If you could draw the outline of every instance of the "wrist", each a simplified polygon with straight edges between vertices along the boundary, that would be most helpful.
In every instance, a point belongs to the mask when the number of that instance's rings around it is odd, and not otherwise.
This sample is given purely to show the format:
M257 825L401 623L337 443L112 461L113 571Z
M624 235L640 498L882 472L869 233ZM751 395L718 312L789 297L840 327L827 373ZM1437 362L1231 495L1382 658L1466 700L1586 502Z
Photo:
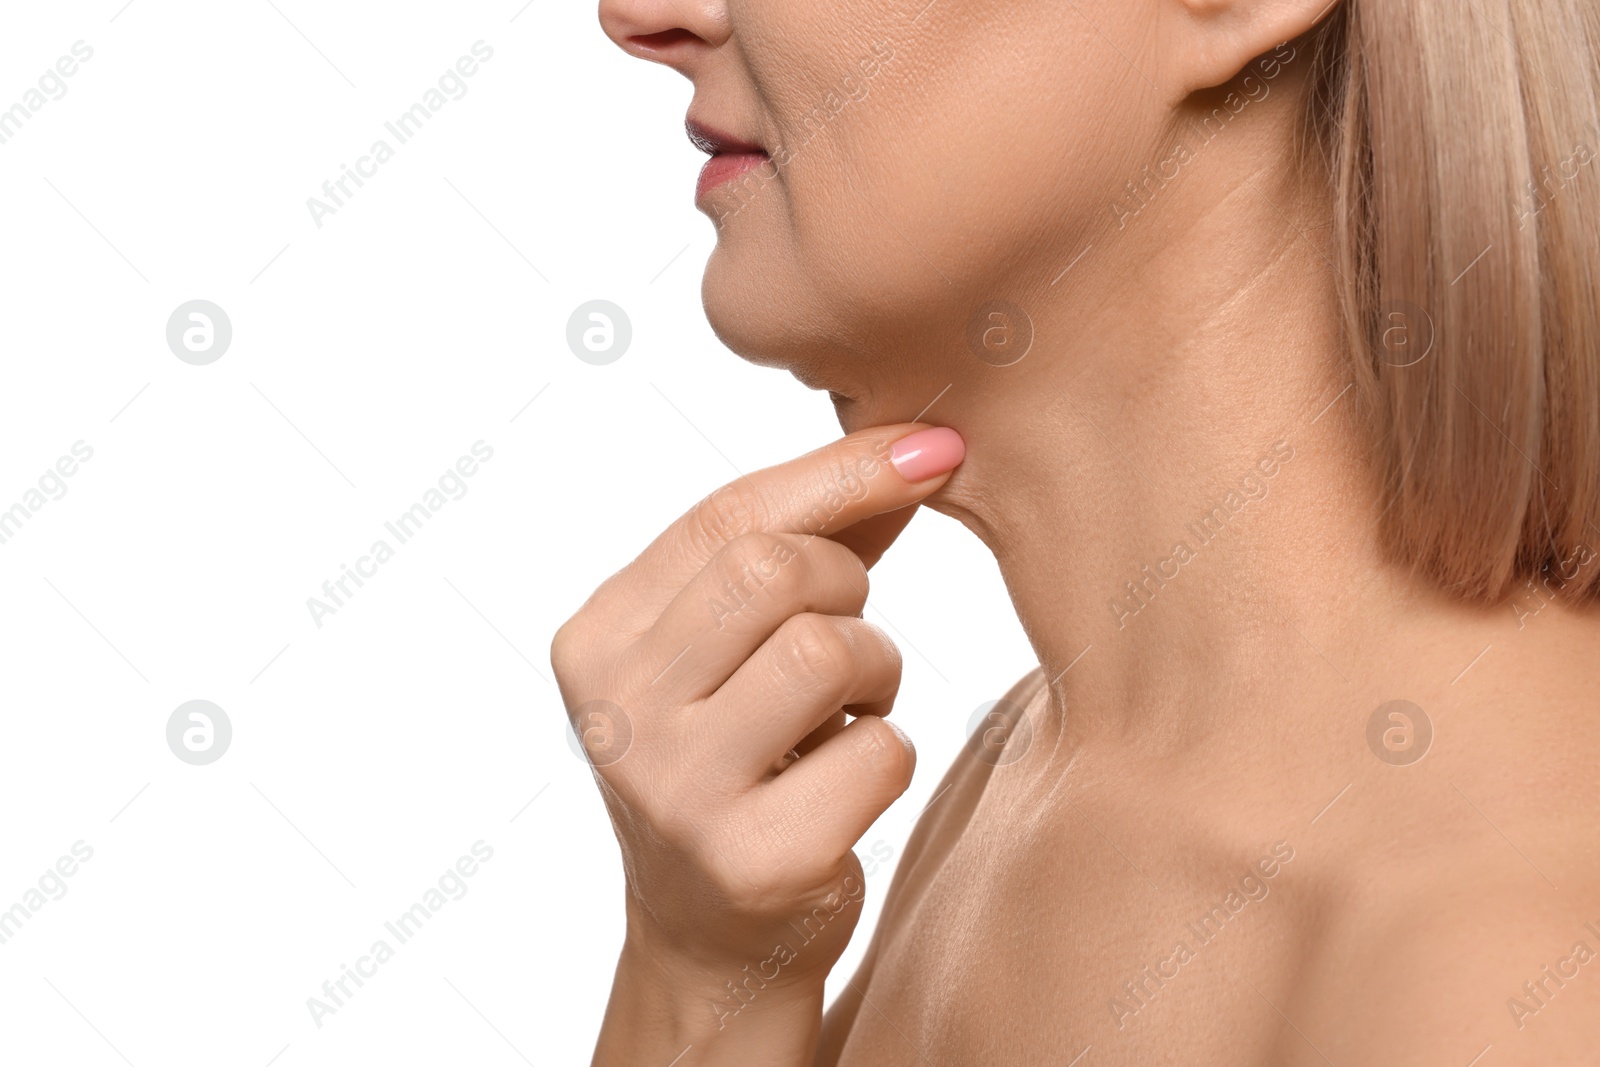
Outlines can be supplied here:
M810 1065L821 1025L824 997L823 980L782 982L755 977L746 982L742 963L737 967L660 952L630 937L620 954L611 997L593 1063L598 1067L658 1060L666 1062L688 1052L679 1067L745 1067L755 1061L779 1067Z
M667 946L650 936L629 930L619 958L619 973L626 972L642 985L660 992L662 1004L674 1012L715 1020L729 1012L734 1014L757 1001L793 1003L822 999L827 971L799 970L794 952L781 945L740 958L723 953L705 953L692 946Z

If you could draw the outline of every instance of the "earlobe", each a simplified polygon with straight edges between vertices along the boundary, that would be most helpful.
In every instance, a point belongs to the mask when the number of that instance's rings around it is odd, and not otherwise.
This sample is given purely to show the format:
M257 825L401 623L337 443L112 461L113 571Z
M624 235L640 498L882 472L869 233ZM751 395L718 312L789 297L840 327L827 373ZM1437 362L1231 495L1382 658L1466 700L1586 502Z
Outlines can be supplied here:
M1304 34L1328 17L1342 0L1171 0L1169 9L1177 16L1175 71L1184 90L1194 92L1223 85L1239 75L1252 60Z

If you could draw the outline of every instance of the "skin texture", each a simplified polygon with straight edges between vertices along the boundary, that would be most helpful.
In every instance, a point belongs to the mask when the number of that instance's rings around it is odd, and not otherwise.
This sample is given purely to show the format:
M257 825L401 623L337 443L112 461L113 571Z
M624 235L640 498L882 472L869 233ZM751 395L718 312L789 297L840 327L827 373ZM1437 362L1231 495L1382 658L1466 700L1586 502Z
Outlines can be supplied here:
M596 770L630 878L628 936L594 1062L833 1064L1535 1064L1587 1062L1600 1042L1600 850L1596 850L1600 621L1561 597L1559 574L1491 609L1462 606L1395 567L1373 536L1378 511L1336 327L1325 175L1292 160L1304 62L1295 45L1327 0L940 0L928 7L865 0L602 0L601 26L621 47L693 80L692 117L783 160L701 199L719 234L703 285L709 321L732 350L829 392L849 438L707 499L592 598L559 633L551 655L571 713L600 696L625 708L634 738L625 756ZM726 986L773 956L773 941L861 872L849 846L911 781L909 743L885 727L899 662L859 614L866 574L921 502L963 522L993 551L1039 662L1007 695L1010 715L955 761L902 856L863 967L823 1017L822 985L859 913L847 904L732 1017ZM968 449L956 472L908 487L886 466L859 502L796 534L795 520L835 494L851 463L928 422L955 428ZM776 579L740 601L741 637L717 626L705 603L771 555L770 537L798 537ZM996 358L1027 323L1033 340L1022 359ZM1379 708L1396 699L1422 710L1394 720Z

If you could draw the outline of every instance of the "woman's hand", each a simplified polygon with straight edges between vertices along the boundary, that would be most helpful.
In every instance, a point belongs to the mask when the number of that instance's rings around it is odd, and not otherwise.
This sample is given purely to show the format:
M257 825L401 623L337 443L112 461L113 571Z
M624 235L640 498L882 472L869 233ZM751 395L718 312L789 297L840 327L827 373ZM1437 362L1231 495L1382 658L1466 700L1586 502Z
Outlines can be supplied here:
M915 754L906 736L886 721L901 678L900 654L882 630L860 618L868 588L867 571L907 524L918 502L940 488L964 451L954 430L902 424L858 432L785 464L741 478L698 503L655 539L635 561L606 581L555 635L550 656L573 726L586 747L618 839L628 883L626 944L596 1061L667 1050L665 1044L707 1040L760 1014L769 1021L797 1002L819 1022L822 984L859 918L863 874L851 846L911 782ZM653 1016L662 1041L638 1044L641 1011Z

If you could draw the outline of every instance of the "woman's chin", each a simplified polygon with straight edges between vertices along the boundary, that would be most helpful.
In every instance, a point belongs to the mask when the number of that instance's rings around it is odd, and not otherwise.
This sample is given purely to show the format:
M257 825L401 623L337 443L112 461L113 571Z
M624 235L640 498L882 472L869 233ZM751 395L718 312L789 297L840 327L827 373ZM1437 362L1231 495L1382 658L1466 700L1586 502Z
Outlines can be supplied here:
M797 313L798 294L792 281L778 279L768 263L741 261L749 258L730 251L720 242L708 260L702 283L702 302L707 319L715 335L730 350L752 364L790 369L806 362L805 316Z

